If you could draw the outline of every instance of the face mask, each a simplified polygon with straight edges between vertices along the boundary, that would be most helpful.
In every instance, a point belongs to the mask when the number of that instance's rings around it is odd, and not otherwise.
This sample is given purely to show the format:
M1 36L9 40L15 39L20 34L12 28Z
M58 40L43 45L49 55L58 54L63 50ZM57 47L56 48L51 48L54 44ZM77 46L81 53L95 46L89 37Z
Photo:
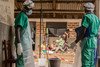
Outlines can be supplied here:
M26 12L27 15L30 15L34 12L32 10L28 10L30 11Z

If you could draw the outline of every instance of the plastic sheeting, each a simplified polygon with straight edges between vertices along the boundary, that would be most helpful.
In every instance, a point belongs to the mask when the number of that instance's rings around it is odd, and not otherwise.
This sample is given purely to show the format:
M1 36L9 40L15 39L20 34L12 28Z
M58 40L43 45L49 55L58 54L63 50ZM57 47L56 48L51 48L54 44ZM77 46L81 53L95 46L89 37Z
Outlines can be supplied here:
M66 30L65 28L57 28L59 29L53 28L49 28L49 33L54 36L57 36L58 34L58 36L63 34Z

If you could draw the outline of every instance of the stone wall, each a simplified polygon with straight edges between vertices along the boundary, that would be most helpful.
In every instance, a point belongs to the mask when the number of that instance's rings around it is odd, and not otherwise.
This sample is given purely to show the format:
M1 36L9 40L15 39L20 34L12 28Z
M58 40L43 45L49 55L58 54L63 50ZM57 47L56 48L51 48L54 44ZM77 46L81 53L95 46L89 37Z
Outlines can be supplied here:
M2 57L3 59L2 52L2 41L4 40L8 40L9 38L9 34L10 26L14 25L13 24L14 16L14 0L0 0L0 67L2 67L2 59L3 61Z

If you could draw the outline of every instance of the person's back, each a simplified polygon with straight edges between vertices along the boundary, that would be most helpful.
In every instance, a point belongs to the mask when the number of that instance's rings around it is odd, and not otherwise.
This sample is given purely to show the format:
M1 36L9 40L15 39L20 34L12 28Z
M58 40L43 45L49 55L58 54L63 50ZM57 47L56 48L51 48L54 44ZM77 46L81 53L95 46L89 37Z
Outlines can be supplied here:
M95 51L97 48L97 39L100 22L99 19L94 13L95 5L91 3L88 3L84 4L84 9L86 14L83 16L81 27L82 27L82 32L81 30L79 37L80 35L80 37L76 39L72 44L71 42L71 47L73 48L75 44L76 46L76 42L77 44L81 39L81 44L80 45L82 46L81 51L82 49L81 53L82 65L82 67L95 67L95 61L94 63L95 56L95 52L97 51Z
M94 44L83 45L85 46L83 47L90 48L96 48L98 46L95 44L96 42L95 40L98 35L98 33L100 22L98 18L95 14L91 13L86 13L83 18L82 25L82 26L86 27L86 31L84 37L84 38L87 37L87 41L91 42L90 41ZM94 43L94 42L95 42L95 43Z
M85 14L83 19L86 18L88 19L84 20L88 22L88 26L86 30L85 37L94 37L98 36L98 31L100 23L99 19L98 18L95 14L91 13L87 13L86 16ZM82 24L85 25L87 24Z

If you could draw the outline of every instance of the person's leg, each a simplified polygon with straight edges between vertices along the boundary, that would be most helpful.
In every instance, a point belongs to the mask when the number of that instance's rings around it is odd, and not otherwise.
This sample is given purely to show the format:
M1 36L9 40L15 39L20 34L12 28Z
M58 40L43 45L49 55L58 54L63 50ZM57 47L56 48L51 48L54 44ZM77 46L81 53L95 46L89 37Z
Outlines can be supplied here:
M65 43L63 48L61 48L65 51L67 51L69 47L67 44L68 43Z
M91 65L89 66L94 67L95 67L95 58L94 60L95 56L95 49L92 49L91 52Z
M61 46L60 45L60 50L63 51L64 51L64 48L63 50Z
M55 51L56 52L61 48L58 46Z
M83 48L82 52L81 56L82 54L82 67L90 67L91 59L91 50L86 48Z
M17 57L16 66L17 67L25 67L24 64L24 62L23 55L19 55L21 56L17 55L18 59Z
M96 67L97 64L97 54L98 56L97 48L95 48L95 52L94 57L95 55L94 61Z

